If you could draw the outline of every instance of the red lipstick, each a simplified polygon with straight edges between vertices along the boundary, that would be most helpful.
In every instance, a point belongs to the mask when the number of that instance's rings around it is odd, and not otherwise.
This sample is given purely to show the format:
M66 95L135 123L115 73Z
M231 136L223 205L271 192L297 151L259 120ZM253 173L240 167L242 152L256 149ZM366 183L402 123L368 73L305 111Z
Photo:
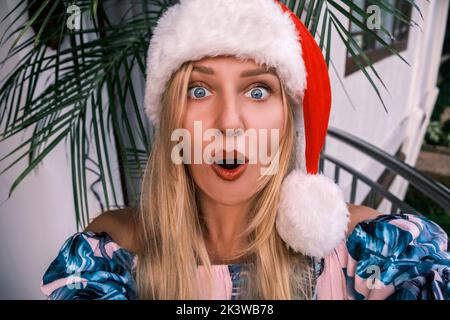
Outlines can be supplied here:
M247 167L248 163L244 163L233 169L225 169L215 162L212 166L213 170L219 178L220 178L227 181L233 181L239 178L245 171Z
M237 179L244 173L247 168L248 164L248 159L234 150L232 159L230 156L227 160L225 153L223 155L219 160L212 164L212 168L216 175L220 178L226 181L233 181Z

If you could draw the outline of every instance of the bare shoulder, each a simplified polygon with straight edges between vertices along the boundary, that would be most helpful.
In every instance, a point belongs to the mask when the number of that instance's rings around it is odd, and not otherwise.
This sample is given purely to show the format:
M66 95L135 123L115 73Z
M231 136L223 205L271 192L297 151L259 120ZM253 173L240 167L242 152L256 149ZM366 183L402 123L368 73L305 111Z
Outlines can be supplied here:
M349 210L350 214L350 220L348 228L347 234L350 234L359 222L361 222L365 220L372 219L378 216L384 214L369 207L361 205L357 205L349 203L347 203L347 206Z
M133 252L137 252L136 232L136 225L137 221L136 209L132 208L125 208L105 212L96 217L86 228L85 231L92 231L97 233L104 232L108 233L115 242L122 247Z

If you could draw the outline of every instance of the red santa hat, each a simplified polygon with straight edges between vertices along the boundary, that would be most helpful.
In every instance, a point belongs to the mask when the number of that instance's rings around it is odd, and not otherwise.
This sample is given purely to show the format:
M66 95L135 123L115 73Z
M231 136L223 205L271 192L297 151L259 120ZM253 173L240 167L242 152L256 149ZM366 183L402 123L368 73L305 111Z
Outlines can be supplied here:
M161 107L161 99L172 74L185 62L221 55L232 55L242 59L252 59L258 64L275 68L278 76L290 98L291 106L294 110L297 136L296 167L284 180L280 195L279 211L277 215L276 228L282 239L294 250L310 256L323 257L333 250L344 238L349 218L349 213L341 189L330 179L318 173L318 164L327 131L331 105L331 91L329 75L321 50L310 33L298 17L284 5L276 0L180 0L178 4L172 6L162 15L153 31L148 53L145 95L145 110L153 124L158 127Z

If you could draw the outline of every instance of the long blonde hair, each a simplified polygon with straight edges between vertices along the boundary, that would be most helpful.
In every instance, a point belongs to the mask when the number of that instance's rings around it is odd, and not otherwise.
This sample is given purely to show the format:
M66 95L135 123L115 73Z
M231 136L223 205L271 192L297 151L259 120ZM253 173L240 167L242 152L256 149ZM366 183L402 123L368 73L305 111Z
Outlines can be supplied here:
M197 265L204 265L211 284L212 278L211 262L204 241L204 224L197 205L193 180L185 165L176 165L171 160L171 151L176 142L169 141L173 130L181 127L186 101L186 93L194 62L186 62L172 76L162 99L162 107L159 127L155 135L152 151L143 176L137 230L137 234L141 249L138 255L137 277L136 277L140 299L197 299L199 295L197 280ZM313 278L309 259L289 249L279 236L275 227L275 222L281 184L285 175L293 168L295 146L293 116L285 91L282 87L282 95L285 118L284 132L281 137L279 152L279 166L276 174L268 177L262 189L254 196L246 234L249 245L239 256L248 257L245 276L241 276L241 299L312 299Z

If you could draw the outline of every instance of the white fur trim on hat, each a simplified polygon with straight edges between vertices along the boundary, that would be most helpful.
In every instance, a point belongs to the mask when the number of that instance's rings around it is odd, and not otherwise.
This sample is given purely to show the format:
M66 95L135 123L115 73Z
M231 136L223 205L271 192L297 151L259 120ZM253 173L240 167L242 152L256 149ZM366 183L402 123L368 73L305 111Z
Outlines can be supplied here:
M287 92L295 102L299 103L303 97L306 81L305 66L302 57L302 52L295 26L288 14L283 13L279 5L273 0L181 0L179 4L172 6L162 15L153 31L149 47L147 65L147 78L145 92L145 110L154 124L158 124L160 118L161 98L171 76L182 64L188 61L196 61L208 56L231 55L244 59L250 58L260 65L265 64L270 67L276 68L277 73Z
M342 191L339 186L326 176L319 174L309 175L296 168L284 180L282 185L280 197L279 210L276 221L276 228L281 238L295 251L311 256L320 258L324 257L337 247L340 242L345 238L345 233L347 229L349 221L349 211L344 199Z

